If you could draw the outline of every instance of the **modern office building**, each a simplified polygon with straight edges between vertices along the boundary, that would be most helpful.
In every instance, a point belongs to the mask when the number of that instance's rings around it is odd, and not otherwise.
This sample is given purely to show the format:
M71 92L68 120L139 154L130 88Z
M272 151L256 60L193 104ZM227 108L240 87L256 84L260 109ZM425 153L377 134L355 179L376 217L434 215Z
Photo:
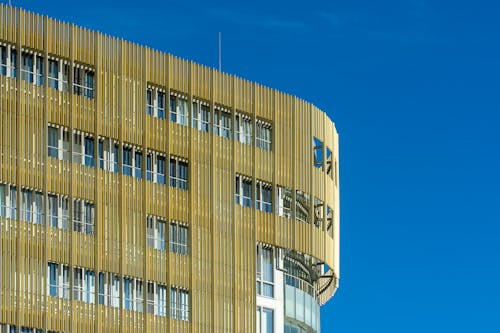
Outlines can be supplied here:
M320 331L320 308L337 290L339 274L339 210L338 137L333 122L320 109L300 99L263 86L177 57L43 16L2 5L0 13L0 332L261 332L292 333Z

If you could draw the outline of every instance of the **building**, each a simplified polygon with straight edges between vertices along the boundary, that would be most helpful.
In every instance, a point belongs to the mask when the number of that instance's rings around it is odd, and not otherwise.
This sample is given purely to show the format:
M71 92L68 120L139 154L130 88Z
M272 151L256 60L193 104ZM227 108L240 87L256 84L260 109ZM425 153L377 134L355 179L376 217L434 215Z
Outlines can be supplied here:
M0 8L0 250L0 332L319 332L320 306L332 297L339 283L339 214L338 137L333 123L323 111L299 98L142 46L2 4Z

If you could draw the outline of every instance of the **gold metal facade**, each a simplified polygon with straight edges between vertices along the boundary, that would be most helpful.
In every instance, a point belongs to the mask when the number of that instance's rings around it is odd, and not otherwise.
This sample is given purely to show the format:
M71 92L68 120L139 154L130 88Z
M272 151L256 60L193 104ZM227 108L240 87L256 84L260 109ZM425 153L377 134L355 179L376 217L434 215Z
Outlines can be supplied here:
M0 41L13 45L18 51L16 79L0 75L0 183L16 187L17 218L0 217L1 278L0 283L0 323L61 332L255 332L256 295L255 284L255 246L260 242L308 254L325 262L335 272L335 280L323 300L327 300L336 289L339 273L339 227L338 136L333 123L325 113L303 100L177 57L43 16L2 5L0 9ZM95 273L107 272L189 290L189 320L183 321L164 316L102 305L96 300L93 304L74 300L71 278L69 299L47 296L47 262L92 269ZM113 138L121 146L129 144L169 156L175 156L188 161L189 189L185 191L169 186L167 169L167 185L161 185L101 169L47 157L48 123L92 134L96 145L94 160L98 160L97 137ZM254 134L258 119L272 124L272 150L268 151L213 134L211 115L210 132L205 132L186 126L169 121L167 102L165 120L145 114L147 85L162 87L167 98L174 92L187 96L190 116L194 99L208 102L212 116L215 106L230 109L233 125L236 111L251 117ZM275 186L284 186L308 193L313 208L315 197L320 199L333 210L333 237L327 233L325 222L321 227L235 204L235 174L251 177L253 185L259 179ZM24 188L41 192L46 199L49 193L91 201L95 206L95 233L91 235L50 227L46 216L43 225L20 221L20 192ZM184 222L189 226L189 255L185 256L146 247L146 219L148 215ZM65 92L50 88L47 82L48 59L52 56L64 59L70 65L81 64L93 69L95 76L95 90L93 99L72 93L73 70L69 70L69 90ZM37 51L45 61L45 85L37 85L21 80L19 74L21 49ZM320 139L333 153L334 174L331 178L323 170L314 167L312 137ZM73 201L69 200L70 224L73 216Z

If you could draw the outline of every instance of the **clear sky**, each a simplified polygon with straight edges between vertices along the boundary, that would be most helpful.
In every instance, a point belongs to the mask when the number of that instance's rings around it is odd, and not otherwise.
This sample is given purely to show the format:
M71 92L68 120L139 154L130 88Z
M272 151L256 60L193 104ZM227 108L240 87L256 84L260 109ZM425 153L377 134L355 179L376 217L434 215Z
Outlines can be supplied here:
M142 44L211 66L217 66L217 33L223 31L223 70L306 99L327 112L336 124L341 143L341 287L335 296L322 310L322 332L500 332L500 25L498 1L380 0L268 1L222 2L196 1L107 1L13 0L13 4Z

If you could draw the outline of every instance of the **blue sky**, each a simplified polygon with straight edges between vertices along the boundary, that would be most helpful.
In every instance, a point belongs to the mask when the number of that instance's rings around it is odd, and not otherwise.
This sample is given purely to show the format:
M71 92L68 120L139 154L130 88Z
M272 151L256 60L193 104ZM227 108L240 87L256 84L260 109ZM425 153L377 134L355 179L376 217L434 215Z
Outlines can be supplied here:
M223 70L304 98L326 111L335 122L341 139L341 287L336 295L322 310L322 332L500 332L500 130L500 36L499 3L494 1L366 0L334 1L251 1L246 2L170 1L13 1L13 4L149 46L211 66L217 66L217 33L223 33ZM99 14L94 11L95 6L103 9Z

